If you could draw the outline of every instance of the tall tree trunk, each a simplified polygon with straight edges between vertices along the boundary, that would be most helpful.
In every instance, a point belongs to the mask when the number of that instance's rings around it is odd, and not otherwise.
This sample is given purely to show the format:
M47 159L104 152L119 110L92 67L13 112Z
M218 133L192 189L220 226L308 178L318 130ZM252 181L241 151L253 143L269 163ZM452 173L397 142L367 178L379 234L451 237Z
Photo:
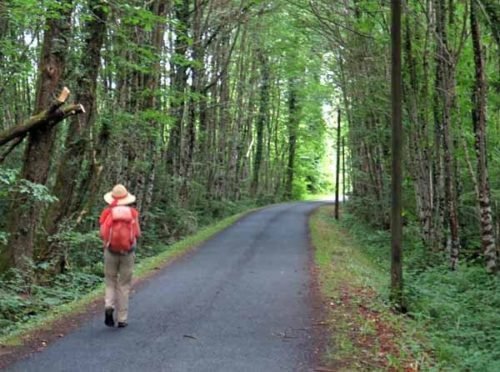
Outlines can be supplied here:
M259 50L257 56L259 60L261 69L261 81L260 98L259 111L256 124L256 146L253 170L253 175L251 187L251 194L255 197L259 191L259 179L262 160L263 148L263 142L264 128L267 124L267 120L269 101L270 77L269 64L266 56L262 50Z
M81 65L79 69L79 75L76 79L76 100L85 107L86 112L72 119L69 127L66 140L65 151L58 168L55 185L52 193L59 199L50 206L45 222L45 229L48 236L52 235L58 230L60 222L71 213L72 202L81 171L84 153L87 149L88 132L95 119L96 111L96 94L97 78L100 62L101 50L106 30L106 22L108 11L105 0L89 0L89 9L92 16L86 23L83 30L86 37L83 49ZM39 242L40 248L37 255L39 260L47 261L56 258L57 262L55 269L59 271L64 269L64 257L61 252L57 252L57 247L54 243L49 246L47 238Z
M335 192L335 205L334 216L337 221L339 218L339 202L340 180L340 167L341 145L341 111L342 110L338 109L337 126L337 148L336 165L336 169Z
M402 149L403 145L402 140L402 106L401 102L402 92L401 61L401 2L398 0L391 0L391 30L392 62L391 83L392 117L392 188L391 229L391 245L392 249L391 270L391 298L396 307L401 310L404 308L403 301L403 281L402 258L402 159L403 152Z
M48 13L54 16L47 18L45 31L38 68L38 75L36 96L35 113L39 113L49 106L51 100L56 91L62 87L62 81L65 69L66 57L68 49L68 40L70 36L72 5L71 1L62 0L55 3ZM33 256L34 242L39 219L40 205L30 199L28 195L18 193L13 199L8 218L10 235L8 249L0 260L0 266L14 266L20 268L26 268L26 259L31 260ZM30 132L26 149L21 178L37 184L45 184L48 177L50 163L56 132L53 125L48 125ZM60 14L54 14L57 8Z
M346 190L347 186L346 175L346 167L345 148L345 137L342 137L341 143L342 169L342 198L344 202L346 199Z
M490 195L490 188L488 176L487 157L486 128L487 123L486 118L487 89L485 75L485 66L483 53L481 45L481 38L480 29L477 17L477 9L476 0L470 0L470 21L474 54L475 74L475 82L472 94L472 119L475 136L475 144L477 159L477 176L479 196L479 200L481 244L485 258L486 270L493 273L497 270L498 260L496 249Z
M427 75L425 72L425 59L423 62L424 66L424 76L419 80L417 76L417 60L413 52L413 40L414 36L410 27L410 20L408 16L406 19L405 52L406 56L405 61L409 76L408 82L404 85L405 89L404 96L412 126L408 132L409 146L409 159L411 163L409 169L415 183L415 191L416 205L419 218L421 234L423 243L426 248L432 247L434 243L434 238L432 229L433 225L433 209L432 170L430 166L432 163L430 156L427 129L427 119L421 111L426 109L426 105L421 106L421 102L425 102L427 94L426 88L428 83ZM420 80L422 88L419 87ZM422 95L423 99L419 100Z
M225 65L230 53L230 36L227 34L223 34L219 43L219 52L216 58L220 58L218 75L220 76L218 93L219 99L217 121L217 129L216 158L215 162L216 170L217 189L216 194L217 198L222 198L226 196L227 192L227 177L225 165L228 153L228 144L235 140L231 135L231 125L232 119L230 116L230 105L229 78Z
M437 48L437 52L436 56L438 65L436 85L439 105L437 116L440 137L436 139L441 141L443 153L442 162L442 167L444 182L444 192L446 207L446 214L450 235L450 266L452 270L457 269L460 249L459 226L458 205L456 189L456 178L453 165L453 145L451 129L451 112L454 104L455 96L455 79L456 57L449 47L448 43L446 27L446 6L444 2L435 0Z
M246 111L244 106L245 90L247 83L246 77L248 73L249 64L248 51L249 51L247 39L247 27L243 26L243 30L240 45L239 56L237 66L238 77L235 81L236 101L236 108L233 142L231 146L228 171L230 182L230 189L231 197L235 200L239 199L242 187L239 183L239 167L242 160L245 142L244 129L244 125L245 115L251 115Z
M189 182L192 181L193 161L195 155L196 145L196 132L197 110L200 100L204 99L201 89L201 79L204 72L204 57L205 55L203 47L202 33L203 5L201 0L195 0L194 5L193 28L193 37L192 56L193 62L191 68L191 75L190 77L192 82L188 99L187 128L187 136L185 149L185 153L183 157L183 165L185 176L182 182L182 186L179 193L182 204L186 205L188 200L189 188Z
M185 97L187 85L187 66L186 62L187 56L189 36L190 0L182 0L174 3L174 9L176 20L174 29L176 38L175 41L175 53L172 64L172 72L171 76L172 82L173 97L171 103L171 109L173 120L173 125L170 131L166 156L167 171L172 175L180 175L182 172L182 131L185 107Z
M148 72L143 75L142 79L145 90L142 94L144 98L141 102L139 109L143 112L152 111L161 111L163 108L158 97L158 89L160 85L161 69L161 61L165 43L166 18L170 4L170 0L155 0L151 5L150 10L157 18L156 24L151 33L148 37L147 42L153 52L153 63ZM138 182L143 180L144 184L135 190L138 195L138 200L137 207L141 214L141 221L145 222L148 216L147 212L152 204L156 176L160 155L160 130L158 121L154 118L148 120L147 126L155 129L148 133L147 137L144 144L145 150L142 155L143 161L147 168L139 170L140 176Z
M298 82L292 78L289 81L289 91L288 108L289 112L288 125L288 156L287 175L285 189L285 199L291 199L293 194L293 183L295 171L295 159L297 135L299 120L299 107L297 93L297 86Z

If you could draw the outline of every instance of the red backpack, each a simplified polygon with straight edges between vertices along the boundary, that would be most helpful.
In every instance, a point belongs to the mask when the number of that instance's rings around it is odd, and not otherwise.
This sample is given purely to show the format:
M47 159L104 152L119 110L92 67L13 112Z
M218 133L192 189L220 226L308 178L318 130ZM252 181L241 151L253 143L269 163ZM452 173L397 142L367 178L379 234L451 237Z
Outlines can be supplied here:
M136 245L137 222L133 215L131 207L126 206L114 206L105 220L100 227L101 233L105 247L115 252L128 252Z

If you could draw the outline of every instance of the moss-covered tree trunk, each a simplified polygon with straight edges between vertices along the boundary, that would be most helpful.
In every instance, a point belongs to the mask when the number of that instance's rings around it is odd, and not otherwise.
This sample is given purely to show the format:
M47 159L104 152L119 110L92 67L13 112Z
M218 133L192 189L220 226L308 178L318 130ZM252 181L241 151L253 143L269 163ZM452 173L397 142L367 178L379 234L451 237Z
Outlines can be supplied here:
M109 9L105 1L97 0L89 0L90 17L83 28L83 32L86 37L83 47L82 58L76 81L76 99L85 107L86 112L81 115L73 117L70 123L66 139L65 150L58 167L55 185L52 193L59 199L50 206L45 221L45 232L44 237L53 235L59 230L61 222L73 212L75 194L80 178L85 153L88 149L89 131L95 120L96 112L96 95L97 79L101 58L101 52L106 30L106 22ZM53 268L56 272L64 270L65 265L64 254L59 249L57 244L48 244L45 237L39 244L40 248L37 255L39 260L46 261L53 261Z
M35 112L39 113L48 107L53 97L62 86L68 49L68 40L70 36L71 24L72 2L65 0L54 2L53 8L49 9L39 63L35 107ZM31 199L29 195L18 193L13 196L8 218L9 224L9 241L7 250L0 256L0 267L13 266L20 268L27 268L27 260L33 259L34 244L40 215L40 205ZM48 178L50 164L56 133L55 126L50 124L31 131L28 138L21 178L37 184L45 184Z

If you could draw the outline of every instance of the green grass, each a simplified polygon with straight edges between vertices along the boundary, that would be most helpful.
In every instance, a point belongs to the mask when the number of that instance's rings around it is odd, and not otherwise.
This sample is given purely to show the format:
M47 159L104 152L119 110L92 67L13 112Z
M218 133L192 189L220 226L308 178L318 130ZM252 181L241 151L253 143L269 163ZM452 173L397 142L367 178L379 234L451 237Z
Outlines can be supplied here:
M13 330L7 334L0 337L0 345L13 346L22 345L24 338L33 332L51 328L52 324L63 317L74 315L84 312L91 303L103 296L104 285L100 284L88 293L84 295L78 300L61 305L52 307L49 311L45 312L33 317L25 322L19 322ZM213 236L231 225L245 215L253 210L249 210L224 219L212 225L202 229L194 235L180 241L170 246L166 246L163 252L155 256L144 259L136 265L134 272L134 277L139 280L146 277L155 272L186 252L196 247Z
M342 225L333 219L333 206L321 207L310 219L311 238L315 251L315 261L319 271L319 279L322 295L326 302L327 309L324 322L328 327L329 338L323 361L329 368L341 371L366 370L411 370L417 366L429 365L429 358L422 345L421 337L417 336L416 325L403 316L399 316L393 313L387 300L389 275L382 260L375 259ZM377 241L381 237L371 237Z
M462 259L459 269L455 271L449 271L446 255L432 255L423 249L418 238L418 231L409 224L405 227L404 252L404 272L405 300L411 319L406 321L410 328L419 329L426 339L426 348L433 356L433 367L427 367L428 370L444 371L472 371L491 372L500 371L500 278L487 274L480 263L467 263ZM386 277L381 286L374 282L381 294L381 298L385 301L387 297L390 265L390 232L376 230L361 223L359 219L347 214L342 217L341 225L372 264ZM420 347L416 343L413 348Z

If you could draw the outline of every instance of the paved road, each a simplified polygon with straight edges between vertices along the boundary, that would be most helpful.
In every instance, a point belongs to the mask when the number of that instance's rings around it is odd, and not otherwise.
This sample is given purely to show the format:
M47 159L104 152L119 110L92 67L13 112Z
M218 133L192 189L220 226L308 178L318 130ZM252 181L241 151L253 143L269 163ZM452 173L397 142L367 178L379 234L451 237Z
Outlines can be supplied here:
M141 286L131 299L128 328L122 329L104 327L102 316L92 320L81 328L51 345L43 352L10 366L10 371L166 371L179 372L190 371L211 372L236 371L240 372L309 371L312 358L312 310L309 289L307 215L320 203L290 203L275 206L250 214L203 245L200 249L176 262Z

